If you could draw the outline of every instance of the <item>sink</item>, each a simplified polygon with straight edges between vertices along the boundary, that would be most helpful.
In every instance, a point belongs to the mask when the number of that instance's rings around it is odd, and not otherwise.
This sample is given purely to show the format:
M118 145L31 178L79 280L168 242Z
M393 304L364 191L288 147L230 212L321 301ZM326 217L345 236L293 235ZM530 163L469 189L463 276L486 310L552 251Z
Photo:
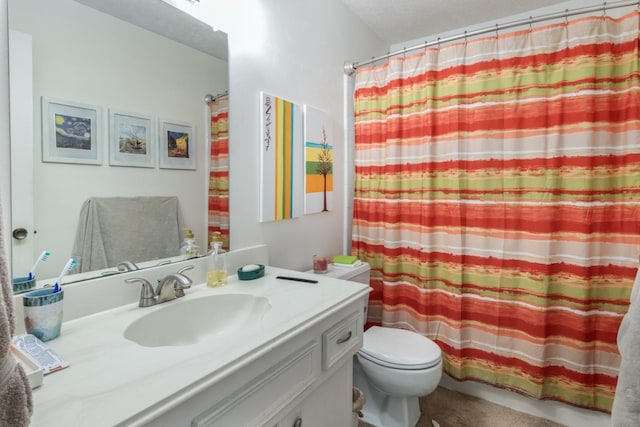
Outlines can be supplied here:
M260 319L270 308L267 298L254 296L249 294L225 294L221 295L211 295L193 299L180 299L161 304L157 309L133 321L126 329L124 333L125 338L144 347L178 346L192 345L218 336L222 336L260 324Z

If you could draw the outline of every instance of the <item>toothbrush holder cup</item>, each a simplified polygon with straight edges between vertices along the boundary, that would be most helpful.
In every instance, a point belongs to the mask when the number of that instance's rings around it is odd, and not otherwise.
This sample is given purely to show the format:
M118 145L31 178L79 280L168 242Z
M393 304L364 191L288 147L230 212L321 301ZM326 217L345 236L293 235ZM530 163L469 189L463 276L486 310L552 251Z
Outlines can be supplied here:
M24 317L26 332L35 336L42 341L46 341L51 340L59 336L61 330L63 315L63 299L64 295L62 289L57 292L52 288L45 288L29 292L23 295Z
M36 277L31 278L28 276L24 277L18 277L12 279L13 291L15 293L23 293L35 287L36 283Z

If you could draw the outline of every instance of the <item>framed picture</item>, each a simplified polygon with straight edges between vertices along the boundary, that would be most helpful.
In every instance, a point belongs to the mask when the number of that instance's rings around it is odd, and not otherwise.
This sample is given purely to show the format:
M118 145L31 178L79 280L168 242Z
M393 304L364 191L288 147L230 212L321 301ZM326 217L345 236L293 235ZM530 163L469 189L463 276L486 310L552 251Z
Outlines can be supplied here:
M325 112L305 104L304 109L304 144L305 166L305 187L304 210L305 214L317 213L331 211L333 207L333 188L334 178L333 161L334 147L331 142L332 130L332 124L330 116Z
M303 209L303 186L304 182L303 167L303 132L302 109L300 105L276 96L261 91L260 106L261 121L260 190L260 201L259 222L265 222L287 220L300 217Z
M102 164L101 125L102 110L96 106L45 97L42 97L42 158L43 162L90 164L98 165Z
M191 124L177 121L167 120L160 120L159 123L159 164L160 168L169 169L185 169L196 170L196 158L195 135L194 126Z
M154 130L152 124L152 118L146 115L131 113L110 109L109 114L110 131L109 154L109 161L110 165L121 166L146 167L153 168L156 164L154 147L155 145Z

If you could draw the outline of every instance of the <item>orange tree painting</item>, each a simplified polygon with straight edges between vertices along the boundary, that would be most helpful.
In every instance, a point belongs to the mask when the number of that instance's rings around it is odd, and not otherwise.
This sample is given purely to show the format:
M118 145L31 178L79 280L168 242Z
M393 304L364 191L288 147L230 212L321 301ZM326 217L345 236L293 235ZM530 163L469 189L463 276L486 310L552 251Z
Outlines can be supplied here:
M328 140L331 133L329 115L305 105L305 214L316 213L330 211L332 207L333 179L333 147Z
M326 131L323 127L322 131L323 137L323 141L318 155L318 159L316 165L316 170L317 174L322 176L323 207L322 211L328 211L327 206L327 176L331 175L332 169L332 151L327 142Z

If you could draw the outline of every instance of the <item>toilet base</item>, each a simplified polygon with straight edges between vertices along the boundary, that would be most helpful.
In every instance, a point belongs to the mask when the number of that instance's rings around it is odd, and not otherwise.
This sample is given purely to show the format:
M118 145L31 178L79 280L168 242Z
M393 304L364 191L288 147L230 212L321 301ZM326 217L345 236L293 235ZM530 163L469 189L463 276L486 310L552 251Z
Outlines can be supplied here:
M420 419L421 413L419 407L419 402L417 397L406 398L396 398L387 396L379 409L375 411L370 408L363 408L363 416L361 420L375 427L415 427Z
M361 420L375 427L415 427L420 418L421 414L418 397L396 397L387 395L378 390L368 381L359 364L354 357L354 386L358 388L364 393L365 399L365 404L362 410L363 416Z

